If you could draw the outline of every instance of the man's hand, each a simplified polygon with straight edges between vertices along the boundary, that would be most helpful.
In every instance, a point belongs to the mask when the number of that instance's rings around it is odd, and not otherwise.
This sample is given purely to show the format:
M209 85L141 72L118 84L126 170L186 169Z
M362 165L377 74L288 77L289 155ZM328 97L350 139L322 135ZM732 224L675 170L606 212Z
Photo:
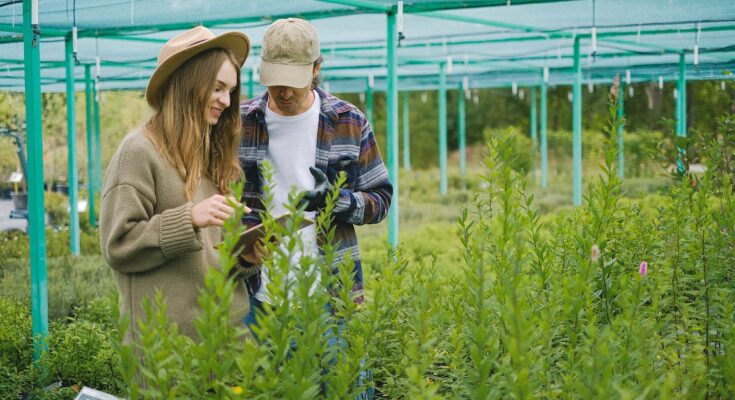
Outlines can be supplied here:
M319 169L314 167L308 168L315 179L315 187L313 190L305 191L301 200L300 206L305 207L305 211L315 211L318 209L323 208L326 204L326 198L329 192L330 187L327 176Z
M230 196L226 197L222 195L216 194L198 203L192 207L191 212L192 224L197 228L202 228L210 226L223 226L225 220L236 213L234 207L240 207L241 205L234 197ZM245 206L243 211L248 214L251 210Z

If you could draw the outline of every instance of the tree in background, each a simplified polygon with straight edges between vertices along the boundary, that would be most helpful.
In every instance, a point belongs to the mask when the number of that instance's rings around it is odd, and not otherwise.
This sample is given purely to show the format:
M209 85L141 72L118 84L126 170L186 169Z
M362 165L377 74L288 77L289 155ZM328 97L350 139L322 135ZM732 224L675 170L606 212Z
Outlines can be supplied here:
M650 150L649 143L669 133L665 120L675 118L674 83L668 83L660 90L655 82L633 84L634 96L630 97L626 86L625 90L626 138L626 156L635 161L630 167L633 174L639 173L640 160L648 159ZM530 93L528 88L519 88L523 93L523 98L505 89L472 89L470 98L466 102L466 130L468 147L482 145L486 131L511 129L522 135L529 136ZM124 135L142 123L150 112L140 91L104 91L101 96L101 122L102 164L104 169L115 148ZM412 167L418 169L436 167L438 151L438 91L417 91L409 93L410 123L410 146ZM735 88L728 84L723 91L720 81L695 81L687 84L688 128L704 135L717 129L717 117L725 112L735 112ZM66 102L64 93L44 93L43 98L44 176L47 181L66 179L67 159L66 130ZM558 161L564 166L564 159L571 156L571 103L568 98L571 87L557 86L548 89L548 120L550 157L562 158ZM611 85L596 85L590 94L585 84L583 88L583 107L584 153L586 157L598 157L592 148L599 147L597 142L607 117L607 94ZM87 168L85 99L83 93L78 93L76 98L77 110L77 155L80 181L86 181ZM18 93L0 93L0 124L14 127L14 119L24 120L24 96ZM382 152L387 153L385 111L386 103L384 93L378 92L374 94L372 126ZM456 152L458 144L457 111L458 90L450 88L447 92L447 109L448 149ZM10 140L0 138L0 182L18 168L15 147ZM343 98L365 110L365 102L356 94L342 94ZM402 110L399 105L399 150L402 154Z

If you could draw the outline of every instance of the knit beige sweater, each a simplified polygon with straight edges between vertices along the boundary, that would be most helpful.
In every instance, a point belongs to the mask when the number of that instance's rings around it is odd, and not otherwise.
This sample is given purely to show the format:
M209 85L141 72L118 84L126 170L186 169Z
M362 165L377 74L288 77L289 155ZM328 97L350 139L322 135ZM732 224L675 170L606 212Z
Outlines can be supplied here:
M161 291L165 299L170 320L178 325L180 332L196 339L194 320L200 312L197 298L209 268L219 267L219 257L215 246L221 239L221 229L217 227L195 229L191 220L191 206L219 192L209 179L203 178L191 201L186 200L183 180L176 169L163 159L153 145L142 133L136 131L125 137L109 163L101 196L100 222L101 250L106 261L115 271L121 296L121 311L131 316L131 327L138 328L137 320L144 318L141 302L146 297L153 300L157 289ZM247 291L241 283L236 288L231 309L232 324L240 324L249 308ZM126 336L127 341L135 340L135 332L129 329Z

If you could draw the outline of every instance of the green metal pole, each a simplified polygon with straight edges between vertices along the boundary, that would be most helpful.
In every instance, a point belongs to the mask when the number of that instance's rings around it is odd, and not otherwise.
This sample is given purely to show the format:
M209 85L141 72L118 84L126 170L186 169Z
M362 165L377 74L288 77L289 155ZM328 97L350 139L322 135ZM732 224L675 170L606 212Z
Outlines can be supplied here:
M676 126L677 136L682 137L687 137L686 126L686 63L685 54L681 53L679 59L679 71L677 104L676 108L677 116L677 124ZM686 150L681 148L678 149L679 156L677 163L677 168L680 173L684 173L686 168L681 158L685 155Z
M574 66L573 103L573 197L573 204L577 206L582 204L582 109L582 105L581 101L582 91L582 79L580 53L580 38L578 35L574 41Z
M410 123L409 96L409 92L405 91L402 96L403 100L403 160L404 168L407 172L411 170L410 155Z
M541 86L541 96L540 103L541 101L540 120L540 136L541 158L541 186L545 188L548 183L548 157L547 134L547 105L548 107L547 94L548 84L544 82Z
M446 118L447 110L446 77L445 63L441 62L439 65L439 108L438 112L439 122L439 158L440 180L440 195L447 195L447 116Z
M94 153L93 144L93 127L92 104L93 103L92 94L91 65L85 65L85 95L86 117L86 133L87 155L87 175L89 220L91 226L96 227L97 225L96 219L95 196L94 161L93 157Z
M40 62L40 34L37 20L38 10L32 9L32 0L23 0L23 24L25 72L25 85L28 173L26 178L28 191L28 227L30 243L32 327L34 342L34 360L38 361L46 349L46 340L48 336L48 303L46 257L43 157L41 107Z
M97 81L93 81L92 89L94 102L93 101L94 124L94 139L93 144L94 154L93 158L94 162L95 192L100 194L101 188L101 181L102 177L101 168L101 154L100 131L100 122L99 99L100 93L97 87Z
M248 99L252 99L254 95L254 73L253 69L249 69L248 74L248 88L247 86L248 94Z
M459 157L460 175L464 178L466 174L466 120L465 97L464 89L462 84L460 84L458 92L458 124L459 146Z
M536 162L538 150L538 135L537 130L538 126L537 115L537 89L534 87L530 87L530 134L532 142L532 166L531 164L532 171L531 178L533 182L536 182L537 171Z
M369 122L372 126L374 122L373 119L373 88L369 80L368 82L365 93L366 101L366 116ZM390 48L389 51L390 53Z
M624 178L624 143L623 136L624 126L621 122L617 128L618 150L617 148L618 164L618 175L621 180L625 179ZM617 111L617 116L618 120L622 120L624 116L624 84L621 82L619 85L617 104L618 104Z
M398 169L398 92L397 59L396 55L397 41L396 14L390 11L387 15L387 83L386 103L387 109L386 119L388 172L390 180L393 186L393 193L391 206L389 210L388 222L389 228L388 237L388 241L391 246L395 248L398 244L399 224L399 192ZM372 93L367 103L372 107Z
M67 133L68 155L68 190L70 210L70 250L72 255L80 255L80 234L78 204L78 180L76 146L76 124L75 101L75 80L74 73L73 42L70 34L65 40L66 95L67 105Z
M679 113L677 120L677 132L678 136L685 137L687 136L686 115L687 110L686 107L686 65L685 54L681 53L679 60L679 69L678 92L678 98L677 96L678 105L677 109Z

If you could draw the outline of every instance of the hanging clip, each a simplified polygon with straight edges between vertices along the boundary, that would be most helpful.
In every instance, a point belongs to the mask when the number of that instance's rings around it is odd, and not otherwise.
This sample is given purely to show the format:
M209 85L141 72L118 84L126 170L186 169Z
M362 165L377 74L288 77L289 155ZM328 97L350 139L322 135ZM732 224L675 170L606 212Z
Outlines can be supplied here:
M404 21L403 0L398 0L397 7L397 22L398 40L397 47L400 47L403 39L405 39L405 36L403 32L404 28Z
M38 44L40 33L39 23L38 6L38 0L32 0L31 6L32 8L32 15L31 22L33 35L32 33L32 47L35 48L39 45Z
M591 33L592 51L591 53L592 59L594 62L597 50L597 29L594 25L591 29Z
M701 24L699 21L696 25L696 30L695 43L693 51L694 61L693 59L694 65L698 65L699 63L699 44L701 32Z
M78 58L78 32L76 20L76 0L74 0L72 12L73 16L72 36L73 52L73 59L76 65L79 63Z
M75 64L79 64L78 55L78 33L77 26L73 26L72 28L72 32L73 54L73 59L75 63Z
M99 56L95 56L95 98L98 103L100 100L100 73L101 73L100 69L100 65L101 61Z

